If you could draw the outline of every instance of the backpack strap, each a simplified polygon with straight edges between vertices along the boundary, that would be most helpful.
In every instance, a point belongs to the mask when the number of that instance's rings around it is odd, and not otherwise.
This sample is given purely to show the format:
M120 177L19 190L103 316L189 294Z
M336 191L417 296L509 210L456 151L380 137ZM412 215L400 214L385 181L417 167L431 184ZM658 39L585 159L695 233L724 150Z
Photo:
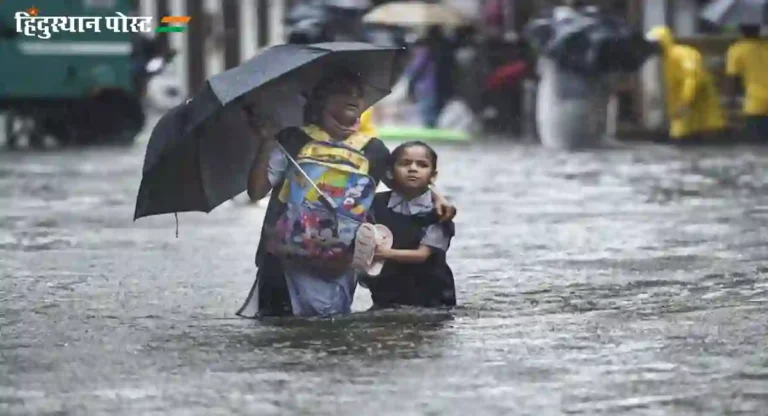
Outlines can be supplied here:
M373 138L359 132L356 132L346 139L344 142L345 145L361 152Z
M372 138L359 132L355 132L341 143L350 148L360 151L365 147ZM309 125L301 128L303 132L314 140L326 142L332 142L332 140L326 131L315 125Z

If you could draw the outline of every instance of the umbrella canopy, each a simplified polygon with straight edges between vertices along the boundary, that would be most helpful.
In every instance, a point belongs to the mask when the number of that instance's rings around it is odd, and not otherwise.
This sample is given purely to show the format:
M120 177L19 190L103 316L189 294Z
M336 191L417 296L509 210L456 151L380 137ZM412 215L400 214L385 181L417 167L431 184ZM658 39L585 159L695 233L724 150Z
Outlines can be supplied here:
M466 17L456 10L448 6L434 3L427 3L420 1L397 1L384 4L375 8L363 17L365 23L393 26L417 27L426 26L435 26L458 27L468 24Z
M290 9L284 20L287 24L291 25L306 19L317 20L327 20L329 16L327 10L323 7L318 5L305 3L299 3Z
M765 25L768 24L768 0L713 0L702 11L700 17L716 25L723 26L737 26L743 24Z
M642 33L630 30L623 21L594 12L589 15L567 9L570 14L548 18L540 18L532 21L524 28L524 36L539 52L551 58L562 68L586 74L595 74L613 72L635 72L655 50L653 43L646 40Z
M304 104L318 81L341 70L359 73L364 85L364 104L366 108L386 96L399 76L402 49L352 42L333 42L308 45L280 45L270 48L241 65L210 78L200 92L187 102L173 109L163 116L153 130L147 148L134 218L160 214L193 211L209 212L225 201L246 190L250 170L253 162L273 132L283 128L302 125ZM248 109L253 120L258 120L261 134L255 133L244 116L244 108Z
M489 75L484 84L484 88L487 90L493 90L503 86L508 86L517 84L522 81L523 77L528 69L528 65L524 62L512 62L514 63L507 64L500 67L495 70Z

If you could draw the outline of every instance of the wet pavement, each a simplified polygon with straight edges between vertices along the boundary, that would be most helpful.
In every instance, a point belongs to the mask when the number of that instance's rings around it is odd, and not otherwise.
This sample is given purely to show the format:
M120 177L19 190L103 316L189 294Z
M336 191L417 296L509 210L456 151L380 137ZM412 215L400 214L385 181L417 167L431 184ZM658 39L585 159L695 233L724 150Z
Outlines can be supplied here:
M461 306L451 314L417 311L354 314L337 320L278 320L261 323L234 317L255 276L253 261L263 209L240 201L224 205L210 214L181 214L178 240L173 215L131 221L144 147L53 152L0 152L0 415L270 415L275 414L352 415L765 414L768 400L768 148L684 149L647 145L567 155L530 146L500 144L440 145L440 187L460 207L456 238L450 252ZM363 312L371 303L361 289L354 308Z

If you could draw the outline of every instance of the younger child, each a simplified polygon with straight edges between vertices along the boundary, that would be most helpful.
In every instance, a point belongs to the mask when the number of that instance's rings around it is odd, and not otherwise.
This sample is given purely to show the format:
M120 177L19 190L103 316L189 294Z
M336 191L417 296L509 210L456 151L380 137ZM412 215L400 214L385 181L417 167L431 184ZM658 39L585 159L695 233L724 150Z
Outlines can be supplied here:
M431 307L456 306L456 300L453 274L446 261L446 254L454 233L453 222L440 222L435 212L430 187L435 182L437 175L437 153L424 142L415 141L402 144L393 150L388 164L389 168L386 174L391 181L393 190L376 194L371 209L372 216L375 223L384 225L392 232L393 238L392 248L376 247L375 259L386 261L379 276L363 278L371 292L375 309L404 305Z

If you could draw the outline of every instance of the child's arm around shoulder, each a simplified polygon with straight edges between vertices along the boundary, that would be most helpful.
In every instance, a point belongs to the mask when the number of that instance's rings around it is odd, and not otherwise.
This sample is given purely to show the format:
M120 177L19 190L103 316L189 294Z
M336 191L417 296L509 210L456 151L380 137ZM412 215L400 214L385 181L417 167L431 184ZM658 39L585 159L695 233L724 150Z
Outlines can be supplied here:
M390 260L399 263L414 264L425 263L433 253L434 248L426 245L421 245L416 249L404 249L378 248L377 249L375 257L378 260Z
M394 261L400 263L415 264L424 263L434 254L438 252L447 252L454 233L453 223L440 223L428 226L422 239L421 243L417 249L403 249L377 248L376 257L378 259Z

